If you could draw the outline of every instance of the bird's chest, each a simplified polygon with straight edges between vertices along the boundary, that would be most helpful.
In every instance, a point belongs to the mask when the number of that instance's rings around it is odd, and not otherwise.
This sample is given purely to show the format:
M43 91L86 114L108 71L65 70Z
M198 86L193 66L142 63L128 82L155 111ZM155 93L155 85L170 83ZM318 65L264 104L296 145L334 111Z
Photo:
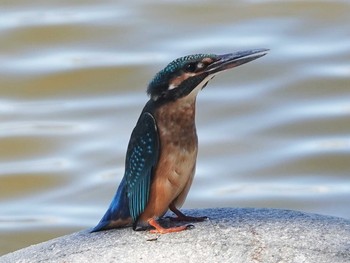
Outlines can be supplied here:
M195 122L195 101L186 102L180 100L175 102L169 103L161 107L156 113L156 117L158 129L160 140L161 151L165 150L172 152L180 157L187 154L197 150L198 141L197 138Z
M188 180L192 178L195 166L197 155L197 147L198 143L195 124L195 101L188 102L180 100L166 105L159 109L156 114L157 123L160 140L160 156L159 163L162 168L162 173L167 175L168 179L175 185L177 185L181 188L186 184Z

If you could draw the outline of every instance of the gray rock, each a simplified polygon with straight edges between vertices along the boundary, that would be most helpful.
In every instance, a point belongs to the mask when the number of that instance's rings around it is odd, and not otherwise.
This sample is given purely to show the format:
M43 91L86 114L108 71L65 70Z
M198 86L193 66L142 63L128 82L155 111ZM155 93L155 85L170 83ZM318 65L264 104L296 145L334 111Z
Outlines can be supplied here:
M243 209L224 208L220 209L186 210L187 214L197 216L207 215L210 219L204 222L194 223L194 229L177 233L163 235L153 234L146 232L136 232L129 228L92 233L86 230L28 247L0 257L0 262L119 262L226 262L245 263L249 262L280 263L294 262L299 263L307 262L324 263L335 263L350 262L350 220L332 217L287 210L267 209Z

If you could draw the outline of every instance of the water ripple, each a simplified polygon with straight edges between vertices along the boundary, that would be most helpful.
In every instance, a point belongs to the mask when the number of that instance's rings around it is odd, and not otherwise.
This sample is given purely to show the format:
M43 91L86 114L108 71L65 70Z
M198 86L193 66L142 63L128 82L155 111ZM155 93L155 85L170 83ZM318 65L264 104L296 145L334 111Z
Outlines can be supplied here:
M38 55L22 56L16 59L12 57L11 59L0 59L0 64L2 64L2 70L7 73L15 73L16 75L25 74L41 74L79 69L101 67L114 67L123 66L123 67L148 64L152 61L156 60L160 60L164 57L162 54L149 52L141 53L129 53L84 51L81 50L77 51L62 51L54 50L56 51L46 53L43 51Z
M70 24L93 23L97 21L105 21L109 19L117 19L121 21L129 15L126 9L121 9L113 10L99 6L92 6L87 8L77 7L78 8L70 7L66 7L56 8L51 10L47 8L35 8L35 10L25 10L11 9L0 12L0 29L12 29L20 27L26 27L62 25Z

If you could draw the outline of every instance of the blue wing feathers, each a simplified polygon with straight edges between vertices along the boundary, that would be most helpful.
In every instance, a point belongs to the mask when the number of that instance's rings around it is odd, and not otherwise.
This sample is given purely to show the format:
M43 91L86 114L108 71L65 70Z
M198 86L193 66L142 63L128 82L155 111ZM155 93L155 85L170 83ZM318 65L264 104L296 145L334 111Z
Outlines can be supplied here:
M127 184L127 193L129 200L129 207L131 216L134 222L136 222L137 218L144 210L148 201L153 168L158 160L158 134L156 124L153 116L149 113L145 112L141 116L132 134L128 150L126 162L126 171L125 176Z
M130 212L128 206L128 200L126 192L125 181L125 179L123 178L113 199L109 207L109 208L99 223L91 232L95 232L107 229L112 228L114 227L112 222L117 220L124 221L126 222L129 217L130 219Z
M129 143L125 163L125 171L124 176L112 201L107 211L97 226L91 231L94 232L106 229L125 226L126 225L118 225L128 221L127 219L131 217L129 221L136 222L139 216L144 210L147 205L153 173L153 169L156 165L158 160L159 142L157 127L154 117L149 112L144 112L140 117L133 131Z

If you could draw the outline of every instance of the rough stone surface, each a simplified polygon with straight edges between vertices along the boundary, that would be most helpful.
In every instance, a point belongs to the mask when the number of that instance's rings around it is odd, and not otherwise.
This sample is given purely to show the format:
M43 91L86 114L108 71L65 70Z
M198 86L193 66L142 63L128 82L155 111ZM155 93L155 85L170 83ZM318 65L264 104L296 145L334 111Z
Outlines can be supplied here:
M299 263L307 262L324 263L350 263L350 220L332 217L287 210L267 209L244 209L222 208L218 209L186 210L187 214L196 216L209 215L209 220L199 223L194 223L195 228L184 232L163 235L153 234L146 232L136 232L129 228L92 233L87 230L54 239L40 244L34 245L0 257L0 262L103 262L226 262L245 263L249 262L280 263L294 262Z

